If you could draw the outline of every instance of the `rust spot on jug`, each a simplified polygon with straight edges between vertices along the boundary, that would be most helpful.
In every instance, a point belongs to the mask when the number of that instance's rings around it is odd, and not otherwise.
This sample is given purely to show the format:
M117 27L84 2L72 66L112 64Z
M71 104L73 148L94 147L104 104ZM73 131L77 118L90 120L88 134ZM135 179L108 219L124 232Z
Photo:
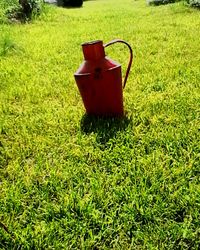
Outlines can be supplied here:
M102 69L98 67L99 68L95 68L94 73L94 78L97 79L102 79Z

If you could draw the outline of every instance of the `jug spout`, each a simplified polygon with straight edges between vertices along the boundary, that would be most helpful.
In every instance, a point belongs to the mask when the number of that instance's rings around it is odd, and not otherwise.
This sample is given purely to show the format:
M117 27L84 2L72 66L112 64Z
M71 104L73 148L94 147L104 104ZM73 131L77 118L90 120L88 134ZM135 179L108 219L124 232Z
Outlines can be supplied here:
M82 44L82 48L85 60L89 60L96 61L104 58L105 57L105 53L103 43L103 41L99 40L96 41L88 42Z

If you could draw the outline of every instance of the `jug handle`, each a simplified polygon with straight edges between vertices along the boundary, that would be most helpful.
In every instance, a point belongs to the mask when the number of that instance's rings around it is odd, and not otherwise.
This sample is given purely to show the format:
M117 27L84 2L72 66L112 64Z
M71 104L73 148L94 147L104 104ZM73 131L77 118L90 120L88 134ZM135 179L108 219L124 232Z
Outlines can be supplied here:
M133 59L133 52L131 47L126 41L118 39L114 39L116 40L113 40L105 44L104 45L105 48L115 43L123 43L128 46L130 53L130 57L128 66L124 80L123 87L124 88L125 88L127 80L129 74Z

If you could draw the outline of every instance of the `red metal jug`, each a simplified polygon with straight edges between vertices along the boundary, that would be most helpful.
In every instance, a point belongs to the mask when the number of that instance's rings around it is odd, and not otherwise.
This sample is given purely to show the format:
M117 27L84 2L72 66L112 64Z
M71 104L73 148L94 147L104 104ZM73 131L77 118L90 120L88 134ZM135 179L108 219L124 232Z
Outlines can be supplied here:
M125 87L129 72L131 67L133 55L132 54L132 50L129 44L122 40L114 40L104 45L102 41L98 40L81 44L85 60L77 71L74 75L78 87L86 110L87 114L91 115L104 116L121 116L124 114L123 101L123 88ZM105 54L104 48L108 46L118 42L123 43L127 45L130 51L130 59L128 67L126 73L123 85L122 84L121 65L118 63L108 58Z

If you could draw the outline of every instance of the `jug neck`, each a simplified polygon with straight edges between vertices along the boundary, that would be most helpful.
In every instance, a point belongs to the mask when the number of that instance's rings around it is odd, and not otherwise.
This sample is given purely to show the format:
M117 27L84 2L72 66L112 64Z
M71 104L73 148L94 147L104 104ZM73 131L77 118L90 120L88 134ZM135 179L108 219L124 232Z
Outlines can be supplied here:
M103 43L101 40L96 40L98 41L93 41L85 43L82 44L82 48L85 60L92 60L94 61L102 59L105 57L105 53Z

